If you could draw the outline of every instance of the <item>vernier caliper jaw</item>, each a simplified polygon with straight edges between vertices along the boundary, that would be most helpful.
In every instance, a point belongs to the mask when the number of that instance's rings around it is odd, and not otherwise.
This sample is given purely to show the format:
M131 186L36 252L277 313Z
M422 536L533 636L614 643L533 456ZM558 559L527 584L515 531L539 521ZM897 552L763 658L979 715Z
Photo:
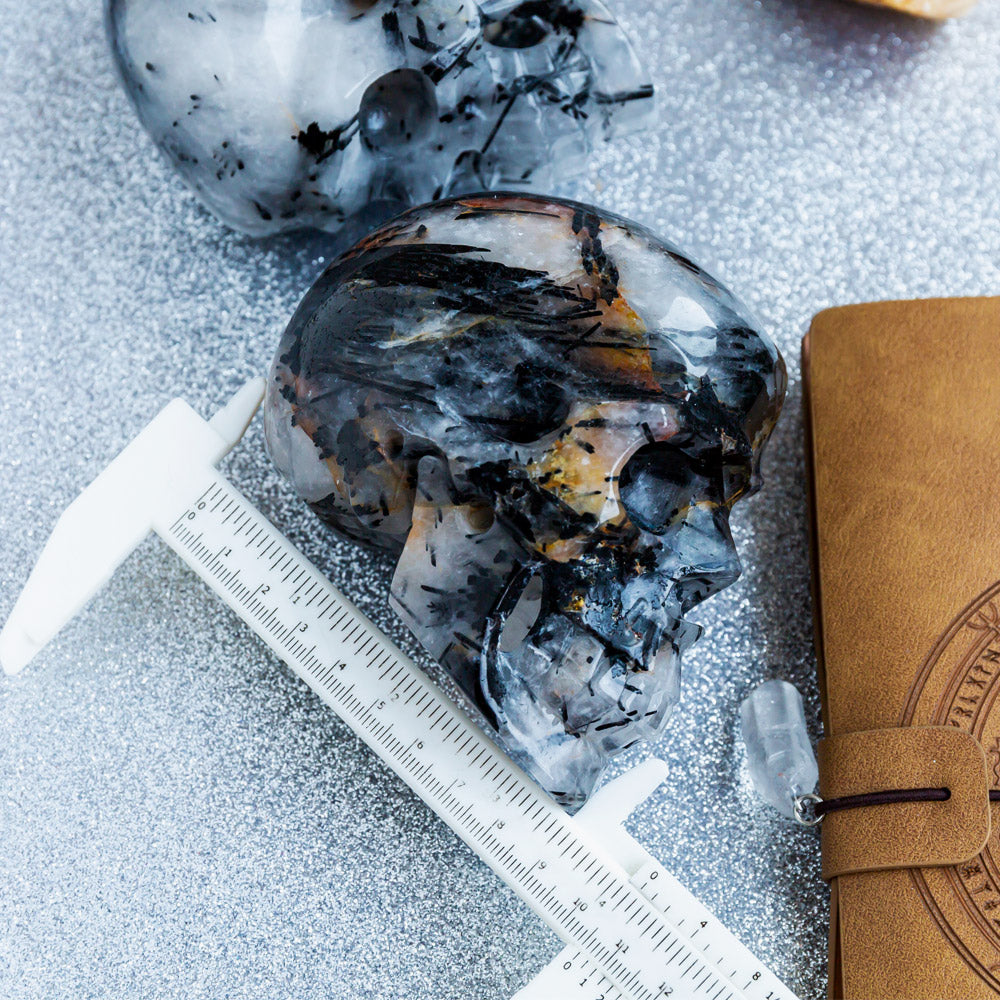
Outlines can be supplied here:
M625 829L624 824L631 814L650 798L667 779L669 766L659 758L650 758L598 789L576 815L577 821L587 829L595 841L599 842L611 853L630 876L634 876L646 864L655 859Z
M211 420L205 420L181 399L173 399L123 450L62 513L0 635L0 665L7 674L17 674L64 627L108 581L119 565L172 510L169 502L183 484L208 467L214 466L239 442L263 398L265 379L257 378L247 382Z

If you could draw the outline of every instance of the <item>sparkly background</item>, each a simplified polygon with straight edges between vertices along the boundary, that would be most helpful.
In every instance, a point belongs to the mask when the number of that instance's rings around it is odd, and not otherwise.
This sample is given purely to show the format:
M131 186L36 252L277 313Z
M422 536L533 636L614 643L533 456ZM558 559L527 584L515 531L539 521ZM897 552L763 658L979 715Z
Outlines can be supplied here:
M183 997L401 998L503 1000L556 951L557 942L156 539L132 555L104 592L20 678L0 680L0 998ZM698 613L707 633L688 659L682 708L658 752L672 765L672 779L632 824L642 839L805 999L824 995L827 891L818 874L817 838L768 814L751 799L735 718L739 700L762 677L785 675L803 687L813 721L818 714L810 636L798 345L813 312L827 305L880 298L995 293L1000 285L1000 135L996 75L1000 60L1000 5L990 0L961 22L941 27L836 0L620 0L612 5L643 46L662 100L655 133L602 155L582 187L566 188L649 225L683 245L755 307L784 349L792 377L789 401L765 466L769 484L736 518L745 577ZM0 618L6 615L59 511L169 397L180 393L204 413L267 363L286 318L331 251L329 238L300 236L254 241L225 231L159 161L113 78L95 0L1 0L0 28ZM385 608L389 564L325 533L270 470L257 425L226 466L239 485L382 626L413 651Z

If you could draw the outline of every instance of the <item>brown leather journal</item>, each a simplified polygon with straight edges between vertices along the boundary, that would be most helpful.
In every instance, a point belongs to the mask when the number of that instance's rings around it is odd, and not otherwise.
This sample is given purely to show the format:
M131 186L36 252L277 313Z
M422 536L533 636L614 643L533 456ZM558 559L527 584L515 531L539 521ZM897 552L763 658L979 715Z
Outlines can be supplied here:
M820 746L820 793L826 799L893 790L948 789L948 799L847 808L826 815L822 828L823 870L831 884L830 997L850 999L971 1000L1000 997L1000 801L991 804L989 790L1000 788L1000 298L881 303L833 309L817 315L803 346L812 502L816 630L825 734Z

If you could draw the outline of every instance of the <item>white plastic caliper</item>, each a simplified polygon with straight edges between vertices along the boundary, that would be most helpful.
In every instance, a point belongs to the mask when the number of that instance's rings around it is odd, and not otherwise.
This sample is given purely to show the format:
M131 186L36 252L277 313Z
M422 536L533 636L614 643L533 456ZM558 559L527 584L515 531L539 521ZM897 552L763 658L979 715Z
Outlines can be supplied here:
M622 821L663 781L665 764L649 760L602 790L572 819L505 755L490 738L340 593L214 467L240 439L262 399L264 380L248 383L208 422L178 398L167 405L61 515L0 636L0 662L7 673L20 671L92 597L151 529L161 536L439 817L562 938L567 947L519 996L517 1000L657 1000L667 997L707 1000L794 1000L793 995L622 828Z

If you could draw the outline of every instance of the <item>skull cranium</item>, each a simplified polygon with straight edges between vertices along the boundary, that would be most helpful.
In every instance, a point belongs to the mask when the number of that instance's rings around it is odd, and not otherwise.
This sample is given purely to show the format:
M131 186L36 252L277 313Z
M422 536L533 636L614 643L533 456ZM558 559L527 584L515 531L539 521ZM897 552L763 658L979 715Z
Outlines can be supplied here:
M330 266L304 300L282 339L268 392L267 433L272 456L322 518L348 535L400 552L392 587L392 605L429 651L444 664L497 730L510 752L554 795L572 808L587 798L609 756L660 731L679 695L679 657L699 633L684 617L691 607L737 578L740 567L727 523L733 503L757 488L760 453L778 415L786 382L781 356L729 293L672 247L636 225L573 202L509 195L482 195L414 209L382 228Z

